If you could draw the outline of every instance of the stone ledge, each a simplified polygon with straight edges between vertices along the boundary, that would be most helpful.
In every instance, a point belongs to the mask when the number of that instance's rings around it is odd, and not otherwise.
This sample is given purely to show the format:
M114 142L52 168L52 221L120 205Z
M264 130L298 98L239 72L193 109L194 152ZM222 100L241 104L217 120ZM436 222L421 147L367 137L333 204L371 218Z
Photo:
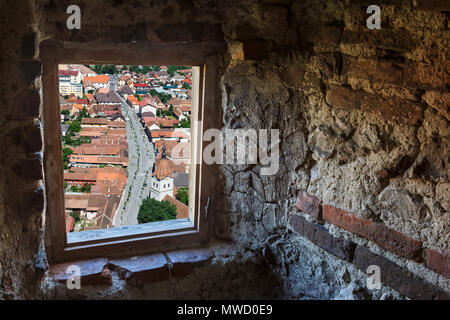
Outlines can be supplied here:
M182 277L187 275L192 272L193 272L194 268L201 267L211 262L213 256L213 252L210 249L203 248L199 249L180 250L167 253L167 259L171 262L172 266L172 275L175 277Z
M48 275L56 281L64 284L71 275L67 273L67 269L72 265L79 266L81 273L81 286L92 285L112 285L111 271L117 272L120 278L124 280L129 284L134 286L138 286L148 282L157 282L169 279L171 275L175 277L183 277L193 272L195 268L201 267L211 262L213 255L212 249L204 248L182 250L172 251L165 254L160 253L123 258L108 259L104 258L70 262L54 265L48 270Z
M167 280L169 278L168 267L169 266L166 258L162 253L139 256L128 258L111 260L108 264L112 271L117 271L120 277L128 283L132 285L139 285L145 282L155 282Z
M66 272L71 265L79 266L81 274L80 277L81 282L81 286L92 285L112 285L112 280L110 271L107 266L108 260L105 258L100 258L98 259L87 260L81 261L77 261L53 265L50 269L48 273L55 281L62 283L66 283L69 278L72 274Z

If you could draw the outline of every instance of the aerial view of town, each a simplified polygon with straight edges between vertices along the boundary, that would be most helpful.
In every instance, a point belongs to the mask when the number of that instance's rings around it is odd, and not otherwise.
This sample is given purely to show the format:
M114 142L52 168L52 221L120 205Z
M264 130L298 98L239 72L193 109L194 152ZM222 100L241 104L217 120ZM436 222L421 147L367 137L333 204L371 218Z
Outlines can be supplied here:
M192 68L187 66L78 65L80 64L59 65L59 84L64 175L66 232L76 232L184 218L188 218L189 172L191 157L191 112Z

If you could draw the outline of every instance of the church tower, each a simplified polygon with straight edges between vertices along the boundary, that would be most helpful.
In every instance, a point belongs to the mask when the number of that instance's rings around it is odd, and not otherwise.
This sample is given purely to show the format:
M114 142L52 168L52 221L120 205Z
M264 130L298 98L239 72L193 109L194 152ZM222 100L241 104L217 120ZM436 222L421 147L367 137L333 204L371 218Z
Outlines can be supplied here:
M167 195L174 197L174 187L173 183L174 175L174 166L172 161L166 157L166 149L164 145L162 149L162 154L160 159L156 161L156 165L155 170L152 175L151 186L150 197L160 201Z

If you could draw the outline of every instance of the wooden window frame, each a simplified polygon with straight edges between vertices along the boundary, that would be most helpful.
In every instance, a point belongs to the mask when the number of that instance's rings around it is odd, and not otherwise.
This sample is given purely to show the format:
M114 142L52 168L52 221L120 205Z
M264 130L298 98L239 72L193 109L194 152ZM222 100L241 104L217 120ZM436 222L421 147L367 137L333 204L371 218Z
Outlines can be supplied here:
M219 128L221 112L219 112L217 82L218 59L225 47L223 43L212 43L114 44L87 44L46 40L40 44L40 56L43 66L42 80L43 96L43 106L41 112L44 146L44 175L46 206L45 241L47 256L50 264L101 257L119 257L193 247L204 245L210 238L213 233L216 171L218 165L205 165L202 160L196 164L194 157L202 156L205 145L202 140L203 132L209 128ZM191 131L192 159L190 179L195 186L195 192L190 194L190 225L181 219L153 224L159 224L157 228L151 227L146 230L145 225L129 226L99 230L103 237L80 242L68 243L65 225L64 182L62 160L62 146L58 84L58 64L100 64L123 65L188 65L194 67L194 75L198 69L198 85L193 84L193 103L198 105L196 118L203 126Z

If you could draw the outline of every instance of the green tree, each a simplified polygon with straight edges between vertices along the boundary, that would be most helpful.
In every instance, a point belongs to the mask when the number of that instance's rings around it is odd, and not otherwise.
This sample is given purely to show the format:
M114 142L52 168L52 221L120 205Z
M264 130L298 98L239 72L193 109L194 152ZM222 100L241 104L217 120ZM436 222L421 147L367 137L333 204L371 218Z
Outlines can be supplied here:
M63 159L64 169L68 169L69 167L69 155L73 154L73 150L69 148L63 148Z
M179 123L178 128L190 128L191 126L191 122L189 120L183 119L180 121L180 125Z
M70 191L73 192L81 192L80 188L74 185L72 187L71 185Z
M77 120L81 123L82 119L85 118L90 118L89 114L88 113L86 107L83 107L83 108L79 113Z
M161 92L157 93L157 94L163 104L165 104L173 97L169 94L163 93L164 92Z
M152 198L147 198L149 199L144 199L138 213L138 221L140 224L161 221L176 219L177 213L175 205L170 204L170 202L166 201L161 202L157 200Z
M88 183L86 183L81 187L80 191L81 189L81 192L87 193L91 193L91 188L92 184Z
M72 136L81 131L81 126L80 121L76 119L77 120L72 121L72 122L69 127L68 132L69 135Z
M168 109L169 113L169 116L173 116L174 115L173 111L173 107L172 103L169 107L169 111Z
M70 114L70 110L61 110L61 114L67 116L71 115Z
M186 205L188 205L189 201L189 188L187 187L182 187L184 188L180 188L177 190L176 199L178 200Z
M72 212L71 214L70 212L70 216L74 218L77 222L81 220L79 214L75 212Z

